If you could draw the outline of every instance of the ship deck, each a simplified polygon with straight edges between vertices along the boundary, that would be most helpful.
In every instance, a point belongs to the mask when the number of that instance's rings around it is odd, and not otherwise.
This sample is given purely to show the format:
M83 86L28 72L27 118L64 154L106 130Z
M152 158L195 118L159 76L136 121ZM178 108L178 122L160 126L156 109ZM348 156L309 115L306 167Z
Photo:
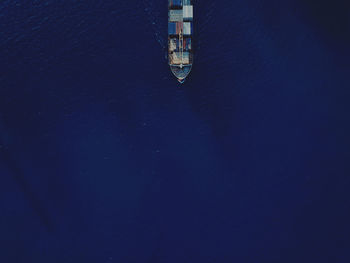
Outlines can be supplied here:
M193 32L193 8L191 0L168 0L169 4L168 9L168 63L170 67L172 72L179 81L183 82L190 72L192 67L193 61L192 30Z

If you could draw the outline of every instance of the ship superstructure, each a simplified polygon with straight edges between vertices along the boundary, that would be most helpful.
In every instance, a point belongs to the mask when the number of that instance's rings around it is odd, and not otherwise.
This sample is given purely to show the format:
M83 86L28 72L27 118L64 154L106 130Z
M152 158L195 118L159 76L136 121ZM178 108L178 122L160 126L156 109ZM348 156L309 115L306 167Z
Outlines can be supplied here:
M183 83L190 72L192 67L193 61L192 36L193 30L193 9L192 0L168 0L168 61L170 68L172 72L176 77L180 83Z

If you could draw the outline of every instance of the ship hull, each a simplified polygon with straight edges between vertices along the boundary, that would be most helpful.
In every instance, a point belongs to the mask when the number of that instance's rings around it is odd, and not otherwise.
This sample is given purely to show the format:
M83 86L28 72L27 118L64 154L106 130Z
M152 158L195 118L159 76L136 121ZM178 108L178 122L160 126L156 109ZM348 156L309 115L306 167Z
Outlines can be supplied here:
M168 63L172 72L179 82L183 83L189 74L192 68L193 60L192 33L193 35L193 9L192 0L168 0Z

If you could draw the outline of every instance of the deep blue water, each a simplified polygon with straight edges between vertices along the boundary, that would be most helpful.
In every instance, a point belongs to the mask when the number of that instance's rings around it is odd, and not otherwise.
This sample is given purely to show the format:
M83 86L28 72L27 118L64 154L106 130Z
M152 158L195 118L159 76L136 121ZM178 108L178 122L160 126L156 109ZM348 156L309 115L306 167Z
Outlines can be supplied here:
M302 0L267 1L249 0L195 1L195 58L193 70L184 85L179 85L169 70L166 59L167 5L164 0L104 1L5 0L0 5L0 262L67 263L71 262L98 263L126 262L167 263L233 263L350 262L350 105L350 5L348 1Z

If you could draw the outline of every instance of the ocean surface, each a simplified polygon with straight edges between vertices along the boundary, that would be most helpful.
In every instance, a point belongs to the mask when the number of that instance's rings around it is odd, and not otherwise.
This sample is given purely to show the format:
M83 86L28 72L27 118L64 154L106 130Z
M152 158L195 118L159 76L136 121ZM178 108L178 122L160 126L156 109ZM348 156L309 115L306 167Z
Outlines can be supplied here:
M184 84L180 85L172 75L167 64L167 0L112 1L2 0L0 7L0 262L7 263L125 263L265 263L350 263L350 79L350 2L345 0L326 1L322 0L250 0L194 1L195 56L193 70Z

